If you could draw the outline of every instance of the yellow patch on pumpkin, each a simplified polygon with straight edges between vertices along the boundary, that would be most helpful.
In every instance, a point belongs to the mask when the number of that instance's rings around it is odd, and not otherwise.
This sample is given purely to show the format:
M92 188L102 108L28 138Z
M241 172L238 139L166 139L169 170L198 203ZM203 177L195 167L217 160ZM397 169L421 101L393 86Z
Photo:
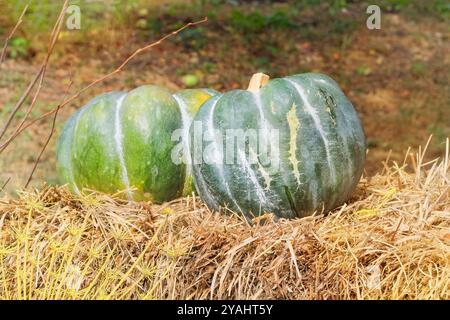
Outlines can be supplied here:
M249 149L251 156L255 159L258 166L259 171L264 180L265 185L264 189L267 190L269 190L272 179L269 174L264 168L259 161L257 156L255 152L251 147L250 150Z
M293 168L293 173L296 179L298 184L300 184L300 173L298 169L298 164L299 162L296 155L297 147L296 143L297 139L298 130L300 126L300 123L296 115L296 106L294 102L290 110L287 114L287 119L290 131L289 155L289 159L292 164Z

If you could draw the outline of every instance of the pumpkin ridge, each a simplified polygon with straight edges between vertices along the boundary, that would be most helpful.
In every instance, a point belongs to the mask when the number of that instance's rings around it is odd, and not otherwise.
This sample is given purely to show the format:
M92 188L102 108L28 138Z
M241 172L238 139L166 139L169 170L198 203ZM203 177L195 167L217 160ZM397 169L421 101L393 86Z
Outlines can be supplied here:
M260 215L263 211L273 211L269 199L271 195L267 194L262 186L262 180L265 180L263 172L258 170L255 172L255 168L249 162L246 150L241 150L242 145L236 145L236 163L231 166L226 166L227 175L232 177L238 182L231 187L232 193L238 195L232 200L237 204L236 202L248 202L252 209L250 210L253 215L257 214ZM229 125L233 128L235 127L235 121L243 121L244 127L238 127L243 130L265 128L263 136L267 136L269 123L265 116L260 93L264 87L254 92L250 92L247 90L236 90L229 93L231 101L228 106L236 114L231 118L226 117ZM254 122L248 122L243 115L248 113L250 108L257 116ZM240 185L248 190L247 199L243 198L243 194L239 186ZM257 197L258 201L251 201L250 193L252 193ZM234 108L235 104L240 105L246 108L241 110ZM247 179L242 179L243 174ZM249 149L249 155L252 153ZM239 206L241 212L241 207Z
M194 185L198 193L207 204L215 210L219 210L220 207L219 204L212 195L214 193L209 184L206 180L206 174L203 173L204 169L204 158L202 152L200 162L199 164L193 162L193 167ZM207 101L205 104L195 116L194 120L198 118L200 113L205 113L205 117L209 116L210 109L215 108L218 101L222 96L221 95ZM195 162L195 153L199 146L194 144L197 142L202 146L201 150L203 150L203 140L199 142L192 138L194 134L194 127L190 127L190 138L189 142L191 146L191 156ZM230 192L228 195L231 200L233 200ZM204 120L200 119L199 121L204 125ZM212 165L210 168L212 169ZM225 187L225 181L224 184Z
M316 135L316 145L311 143L310 138L311 132L317 131L316 127L311 117L300 107L303 102L296 91L292 84L288 82L283 78L278 78L271 81L265 88L276 85L271 91L285 90L284 94L289 96L284 97L284 100L278 100L278 104L281 104L277 111L278 115L277 123L286 123L286 130L281 126L284 138L280 146L284 151L281 152L289 155L290 145L295 142L290 139L290 131L289 122L287 118L289 111L293 112L292 105L296 104L295 114L291 114L304 124L298 127L295 144L296 148L295 153L298 161L297 165L301 184L299 184L294 174L291 157L280 156L283 181L280 181L280 185L278 195L283 195L284 201L281 203L284 209L290 208L286 194L281 186L284 185L289 187L292 197L296 201L297 209L297 215L302 216L304 212L307 212L318 206L321 201L325 198L325 193L321 178L315 173L316 167L327 165L313 154L325 154L325 145L320 135ZM329 174L330 171L327 166L325 171L320 171ZM306 206L302 205L300 209L300 204L307 204ZM313 175L318 178L312 178Z
M117 98L123 94L122 92L111 92L101 96L88 106L78 120L73 137L74 141L72 148L73 171L77 185L91 189L95 189L104 192L116 192L125 188L120 178L120 166L115 148L114 133L115 135L114 119L115 115L114 110Z
M256 91L251 92L255 100L255 103L258 109L260 118L260 128L263 133L262 138L264 139L263 144L268 144L269 142L268 135L268 131L273 129L272 124L266 118L264 114L262 98L261 97L261 91L264 87ZM272 179L268 173L264 169L260 162L259 155L257 155L256 160L257 158L258 168L264 180L266 185L265 189L268 190Z
M83 108L79 108L76 112L72 118L64 125L62 132L57 144L57 151L56 153L57 157L58 171L64 183L68 183L71 188L76 194L80 193L73 174L73 167L71 155L71 151L73 142L73 138L74 128L80 114L83 110Z
M336 171L335 166L331 162L331 155L329 143L328 139L327 139L323 128L318 117L316 110L315 111L308 100L303 88L291 79L285 78L284 79L293 86L299 95L299 96L303 102L305 108L304 109L311 117L315 126L319 133L324 143L326 154L327 162L329 166L331 178L333 183L336 183Z
M355 132L361 125L359 118L353 108L345 108L347 104L340 104L341 107L336 107L335 110L342 119L345 125L344 127L339 126L340 121L337 121L338 125L336 129L344 145L345 155L349 161L348 169L348 177L347 190L345 193L345 198L347 198L355 187L355 183L351 183L356 176L360 176L362 172L362 168L359 168L358 163L359 163L353 155L352 157L352 150L350 144L357 145L359 150L358 152L362 154L362 163L364 163L365 153L365 145L363 146L359 144L359 136L364 132ZM311 76L313 81L316 85L320 84L325 86L332 91L330 95L331 97L334 92L337 96L333 98L341 98L348 104L352 106L351 102L343 94L334 80L325 75L320 74L316 75L312 74ZM313 76L325 77L325 79L315 78ZM340 132L346 133L344 138ZM361 157L357 156L358 161Z
M181 131L181 136L182 158L186 166L185 171L185 176L182 194L183 196L190 195L195 190L192 172L193 172L192 165L192 160L190 150L189 134L190 128L195 116L202 104L206 102L210 98L219 93L212 89L202 88L197 89L185 89L175 92L172 96L178 105L181 115L181 120L182 122L180 127Z
M250 165L245 154L241 151L243 150L238 150L241 161L243 168L247 174L247 176L253 184L255 186L255 190L259 200L261 204L266 205L267 203L267 198L262 187L259 182L257 177L250 166ZM261 211L261 207L260 206L260 211ZM259 216L261 213L261 212L260 213L259 211Z
M325 209L330 209L340 204L345 200L343 195L347 195L348 187L351 184L353 172L353 166L350 159L350 155L348 152L347 143L348 133L342 131L342 124L344 121L337 122L335 111L338 109L333 95L336 93L334 89L326 90L317 84L314 80L314 74L304 76L305 81L311 89L310 104L315 107L317 115L321 121L322 126L330 142L330 153L333 159L335 165L336 181L329 191L331 194L330 199ZM337 190L342 187L342 190ZM332 103L335 105L330 105Z
M343 185L350 185L354 174L353 172L354 164L354 160L351 156L350 151L350 147L348 141L349 136L346 132L344 137L344 131L341 127L336 120L337 120L337 114L340 114L341 117L346 126L350 126L347 117L341 109L336 107L334 111L335 118L333 120L336 129L336 133L342 142L343 146L342 150L345 157L347 161L346 172L347 170L346 177L347 182ZM327 103L327 92L329 97L334 101L332 94L325 91L322 87L317 84L317 79L312 79L314 84L318 89L322 96L325 100L325 103ZM349 192L349 190L345 191L345 197ZM326 83L326 81L321 81L322 84ZM354 133L351 133L351 136L354 137ZM335 106L337 104L334 102ZM349 186L347 189L350 189Z
M264 167L261 161L262 157L268 157L265 152L257 157L257 163L250 166L250 170L244 166L231 166L226 170L230 172L230 179L237 181L231 185L235 190L248 190L249 194L245 199L240 191L237 199L242 203L248 203L248 206L252 207L252 213L256 214L264 212L273 212L279 210L280 206L287 201L284 194L274 191L287 182L288 176L284 173L280 173L278 167L275 172L264 171ZM268 103L267 99L270 94L271 82L255 92L251 92L238 90L229 93L229 97L234 97L233 100L228 101L230 107L236 105L241 106L241 108L232 108L239 113L236 120L243 123L237 126L240 129L259 129L259 147L261 143L270 141L263 141L269 132L269 128L272 129L274 124L272 117L274 117L267 108ZM275 161L278 165L280 157L278 153L270 155L270 162ZM249 122L241 119L242 117L246 118L251 117L254 113L253 121ZM228 125L235 126L232 118L226 117L228 120ZM242 175L248 176L249 179L241 179ZM256 199L252 200L250 193L254 194ZM251 156L253 150L249 149L249 155ZM267 186L263 189L262 187L263 183ZM250 184L255 185L250 188ZM286 170L282 169L283 172L287 172ZM249 174L254 173L253 177Z
M76 133L78 127L79 121L83 114L92 107L93 103L90 103L79 111L79 112L75 119L72 131L72 133L70 136L70 145L69 150L70 152L69 157L69 161L71 180L72 178L75 193L80 194L80 190L79 189L73 173L73 160L72 156L76 153L72 150L75 148L74 145L74 137Z
M341 90L333 85L326 87L315 81L317 76L312 74L305 76L308 81L312 91L317 94L312 94L312 98L316 106L320 117L323 121L323 125L332 144L331 149L335 159L343 159L336 162L337 184L334 188L332 201L330 201L326 209L330 209L341 204L348 198L354 178L354 157L352 157L350 150L350 145L353 139L351 132L347 129L348 125L346 121L347 117L342 111L342 105L346 103L337 103L343 96Z
M296 207L294 199L288 187L289 186L284 186L284 188L285 194L288 200L289 205L291 209L297 216L301 216L299 212Z
M187 106L183 99L182 99L176 94L171 95L173 96L173 97L176 101L179 107L182 118L182 125L183 153L183 157L186 164L186 177L191 171L191 167L192 166L188 165L188 158L190 154L190 150L188 141L187 137L189 133L189 128L190 124L189 117L187 109Z
M210 142L216 145L213 146L217 153L217 139L215 134L214 121L214 112L216 111L216 107L221 99L222 99L223 95L220 95L217 100L213 103L210 109L210 114L208 115L209 119L208 124L208 131L210 131L211 136L214 140ZM239 211L243 212L239 205L237 203L234 195L231 191L227 182L225 178L225 174L223 166L223 153L221 162L215 164L219 173L221 179L224 185L225 189L226 192L233 203Z
M115 111L115 134L114 138L121 168L121 175L122 181L126 187L127 191L128 199L132 201L132 193L130 189L130 184L124 156L123 145L123 136L122 129L120 121L120 113L123 102L126 97L126 94L124 94L116 100Z
M270 202L267 205L267 210L271 212L278 212L278 214L291 216L293 211L288 204L288 200L283 186L292 186L290 192L298 202L298 197L303 197L297 192L301 189L296 178L292 175L293 169L292 165L288 157L284 157L283 154L289 154L289 127L284 128L279 126L280 122L286 123L286 119L288 110L285 110L288 105L292 106L292 103L286 103L287 96L283 100L274 99L274 92L277 92L284 83L279 77L271 80L259 90L263 104L266 118L272 129L276 128L278 137L276 150L272 149L272 143L271 145L270 164L275 164L277 169L274 173L272 168L271 174L272 182L268 190ZM290 90L285 90L285 95L291 95ZM299 178L303 174L299 169ZM275 108L275 103L280 106ZM305 183L303 180L302 185Z

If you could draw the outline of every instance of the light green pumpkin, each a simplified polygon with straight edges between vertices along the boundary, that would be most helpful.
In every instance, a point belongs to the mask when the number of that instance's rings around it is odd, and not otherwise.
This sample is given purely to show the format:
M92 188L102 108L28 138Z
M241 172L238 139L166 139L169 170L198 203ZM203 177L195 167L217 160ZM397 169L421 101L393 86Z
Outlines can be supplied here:
M70 117L63 129L57 144L57 168L61 182L67 183L75 193L79 193L85 188L110 193L127 190L125 196L133 200L150 200L156 202L168 201L181 195L192 192L192 185L189 167L183 160L187 153L185 140L179 141L173 139L174 132L181 131L181 138L186 137L193 116L203 102L217 92L207 89L190 89L180 91L172 95L167 89L161 87L145 85L128 92L110 92L96 97Z
M190 149L193 162L193 176L198 193L212 211L226 208L249 217L270 213L286 218L303 217L316 211L325 212L343 203L350 197L360 178L364 167L366 148L364 133L355 109L336 83L329 77L321 74L307 73L272 80L260 88L260 84L255 86L255 79L261 82L261 74L255 75L248 90L234 90L211 98L198 110L190 129ZM203 131L203 136L198 134L199 128ZM230 148L226 144L235 141ZM237 143L239 137L243 143Z

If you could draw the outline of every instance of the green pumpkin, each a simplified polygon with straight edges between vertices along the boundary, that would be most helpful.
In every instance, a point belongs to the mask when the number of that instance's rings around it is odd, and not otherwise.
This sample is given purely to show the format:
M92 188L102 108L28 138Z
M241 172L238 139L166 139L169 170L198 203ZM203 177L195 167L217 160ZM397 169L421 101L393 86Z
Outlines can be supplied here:
M192 188L189 166L182 161L187 153L185 141L174 141L173 132L182 131L181 138L186 137L192 118L202 103L216 93L211 89L192 89L179 91L173 95L166 89L157 86L145 85L128 92L110 92L96 97L70 117L63 129L57 144L57 167L60 179L63 183L67 183L76 194L85 188L110 193L127 190L126 197L131 200L150 200L156 202L163 202L176 198L182 194L191 192Z
M248 90L235 90L215 96L202 105L195 117L190 129L190 149L193 162L193 176L198 194L212 210L228 209L249 217L270 213L286 218L302 217L317 211L328 211L345 202L353 192L361 176L365 162L366 146L364 133L355 109L334 80L322 74L306 73L272 80L260 88L254 85L254 79L265 79L259 74L255 75Z

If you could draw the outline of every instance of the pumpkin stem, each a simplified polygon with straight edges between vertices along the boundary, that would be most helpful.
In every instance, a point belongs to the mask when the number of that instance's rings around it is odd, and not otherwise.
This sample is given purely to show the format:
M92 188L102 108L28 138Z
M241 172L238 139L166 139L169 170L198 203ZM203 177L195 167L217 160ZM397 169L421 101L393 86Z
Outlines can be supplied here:
M251 78L249 85L247 90L250 91L255 92L259 90L262 86L266 85L270 78L269 76L263 73L255 73Z

